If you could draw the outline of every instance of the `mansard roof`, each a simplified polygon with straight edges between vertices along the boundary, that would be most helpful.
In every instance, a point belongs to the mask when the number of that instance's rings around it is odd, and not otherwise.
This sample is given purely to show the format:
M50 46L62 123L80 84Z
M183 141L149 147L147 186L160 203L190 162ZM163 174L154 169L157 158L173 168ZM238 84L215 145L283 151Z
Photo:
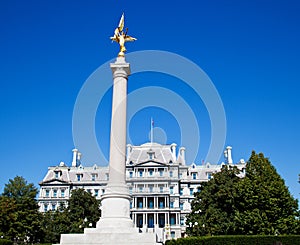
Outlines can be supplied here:
M129 149L126 163L132 165L138 165L142 163L146 163L151 161L156 163L167 164L172 163L176 163L176 154L172 152L171 147L171 145L163 145L156 143L151 142L153 143L146 143L138 146L134 146L128 145Z
M46 175L43 180L40 184L46 184L51 183L55 184L54 181L58 181L62 183L71 183L78 182L77 176L81 174L81 182L90 182L92 178L92 175L97 175L96 179L99 180L105 180L107 179L108 167L104 167L95 165L93 166L85 167L81 165L77 167L69 167L61 166L49 167ZM58 173L58 176L55 175Z

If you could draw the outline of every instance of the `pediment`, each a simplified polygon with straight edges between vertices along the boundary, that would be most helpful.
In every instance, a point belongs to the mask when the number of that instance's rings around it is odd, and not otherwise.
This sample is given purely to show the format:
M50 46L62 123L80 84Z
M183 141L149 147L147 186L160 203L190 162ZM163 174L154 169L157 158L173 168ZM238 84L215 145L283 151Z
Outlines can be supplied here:
M167 164L151 160L143 162L133 165L136 167L140 166L145 167L164 167L168 166Z
M38 184L42 185L47 184L47 185L49 184L53 185L58 184L62 185L60 184L69 184L68 182L63 180L57 179L51 179L49 180L43 181Z

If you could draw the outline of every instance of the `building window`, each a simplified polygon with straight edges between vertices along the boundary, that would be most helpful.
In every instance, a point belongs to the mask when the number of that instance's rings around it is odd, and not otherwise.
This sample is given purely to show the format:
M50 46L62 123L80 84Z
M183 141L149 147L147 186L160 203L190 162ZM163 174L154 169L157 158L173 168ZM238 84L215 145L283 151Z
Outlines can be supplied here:
M161 178L163 175L163 169L159 169L159 174Z
M181 218L180 220L180 224L183 225L185 224L184 219L185 218Z
M153 191L153 186L150 186L149 188L149 192L152 193Z
M148 152L149 156L149 160L152 160L154 157L154 152Z
M149 170L149 176L153 176L153 170L151 170L153 169Z
M141 200L138 201L138 206L139 208L143 208L143 201Z
M183 203L180 203L180 209L183 210Z
M53 197L56 198L57 196L57 190L55 190L57 189L53 190Z
M132 209L132 202L130 202L130 209Z
M211 173L207 173L207 177L209 181L212 177L212 174Z
M82 174L77 174L77 181L81 181L82 177Z
M95 191L95 196L97 197L99 194L99 190L97 189L93 190Z
M63 188L61 191L61 197L63 197L64 199L65 195L65 190Z
M149 208L153 208L154 204L153 205L153 200L149 200Z
M172 185L170 188L170 194L173 194L174 190L174 187Z
M109 175L110 174L106 173L106 180L109 180Z
M163 228L165 225L165 215L163 214L158 214L158 220L159 228Z
M160 187L160 193L163 193L163 187Z
M192 177L195 181L197 178L197 173L192 173Z
M193 196L193 188L190 188L190 195Z
M170 177L173 177L173 171L170 171L169 173Z
M87 189L87 191L90 195L91 193L91 189Z
M49 196L50 191L48 190L46 190L45 195L46 197L50 197Z
M129 189L129 193L132 194L133 188L131 186Z
M176 219L175 215L171 215L170 220L170 225L175 225L176 223Z
M154 228L154 215L153 214L149 214L148 217L148 228Z
M48 210L48 204L44 204L44 212L47 212Z
M164 202L165 201L161 200L159 202L159 208L164 208Z
M174 202L170 202L170 208L174 208Z
M174 239L175 239L175 231L171 231L171 238Z
M183 188L180 188L180 195L183 195Z
M139 192L143 192L143 187L139 187Z
M131 170L129 173L129 177L132 178L133 176L133 172Z
M55 211L56 209L56 205L54 204L52 204L52 211Z
M182 179L182 173L180 173L179 176L180 179Z
M55 171L55 177L56 179L59 178L59 171Z
M92 181L95 181L96 179L96 174L92 174Z
M139 176L142 177L143 177L143 171L141 169L139 172Z

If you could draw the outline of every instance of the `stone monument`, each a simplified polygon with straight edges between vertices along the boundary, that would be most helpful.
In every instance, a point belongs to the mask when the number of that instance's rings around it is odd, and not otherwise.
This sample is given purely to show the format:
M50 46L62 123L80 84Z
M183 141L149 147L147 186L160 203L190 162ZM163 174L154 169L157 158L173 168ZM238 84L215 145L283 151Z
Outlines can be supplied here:
M119 25L115 30L114 37L110 38L120 44L120 51L115 62L110 65L113 75L113 93L111 126L110 139L109 178L105 193L101 198L101 217L97 224L96 228L86 228L83 234L62 234L60 244L64 245L77 244L82 244L86 245L93 244L132 244L130 245L140 244L151 245L156 244L156 238L155 233L140 233L138 228L134 227L134 223L130 218L130 196L128 188L125 181L125 177L126 123L127 91L127 80L130 73L130 66L125 59L125 42L137 40L127 35L127 28L125 33L123 32L124 24L124 15L123 13Z

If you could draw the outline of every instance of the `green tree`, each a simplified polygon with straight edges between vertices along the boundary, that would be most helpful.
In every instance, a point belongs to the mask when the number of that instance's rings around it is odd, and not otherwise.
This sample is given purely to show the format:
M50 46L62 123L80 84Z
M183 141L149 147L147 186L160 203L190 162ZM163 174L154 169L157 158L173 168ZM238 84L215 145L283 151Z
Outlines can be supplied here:
M1 223L7 223L2 228L1 226L1 231L5 236L12 240L24 242L24 241L31 242L36 242L40 240L42 235L41 231L40 222L41 215L38 211L38 206L37 202L35 198L38 192L32 183L28 183L23 177L17 176L13 179L14 180L10 179L8 184L5 185L1 200L2 205L6 205L4 210L1 212L8 212L11 214L5 218L1 216ZM11 205L4 204L10 201Z
M59 243L60 239L60 235L63 234L70 233L70 227L71 223L67 212L63 209L60 210L53 211L49 211L43 214L43 218L41 221L41 226L43 227L44 233L43 242L50 243Z
M0 236L2 236L5 238L9 238L11 233L12 234L14 233L13 228L11 224L15 223L16 221L16 204L14 200L8 197L4 196L0 196Z
M77 189L72 191L71 196L69 200L67 210L71 224L70 229L70 233L79 232L83 232L84 227L95 227L97 222L100 217L100 212L99 205L100 207L100 202L96 200L96 198L89 193L82 189Z
M253 151L251 156L247 163L246 170L246 174L244 178L237 177L238 171L227 167L223 168L220 172L215 174L213 179L201 186L200 192L196 194L192 204L192 211L187 218L187 233L191 235L206 235L237 234L258 235L297 234L300 230L298 205L297 201L291 195L283 180L267 158L261 153L257 154Z
M277 172L268 159L261 153L257 154L253 151L246 168L246 176L239 184L237 188L238 190L236 220L236 229L239 234L266 234L270 235L283 234L297 234L299 231L299 216L297 200L292 197L284 181Z
M238 176L239 171L236 167L232 167L225 165L220 172L214 174L211 180L202 184L195 196L195 198L192 203L192 212L188 215L186 223L188 226L187 233L194 236L207 235L234 234L235 226L234 219L235 211L236 183L241 180Z
M58 243L60 238L60 234L75 233L82 233L84 228L89 227L96 227L96 224L100 217L100 210L99 208L100 202L96 200L96 198L89 193L82 189L76 189L71 192L71 196L68 202L67 207L61 206L58 210L54 211L49 211L43 214L42 226L44 231L44 242L54 243Z

